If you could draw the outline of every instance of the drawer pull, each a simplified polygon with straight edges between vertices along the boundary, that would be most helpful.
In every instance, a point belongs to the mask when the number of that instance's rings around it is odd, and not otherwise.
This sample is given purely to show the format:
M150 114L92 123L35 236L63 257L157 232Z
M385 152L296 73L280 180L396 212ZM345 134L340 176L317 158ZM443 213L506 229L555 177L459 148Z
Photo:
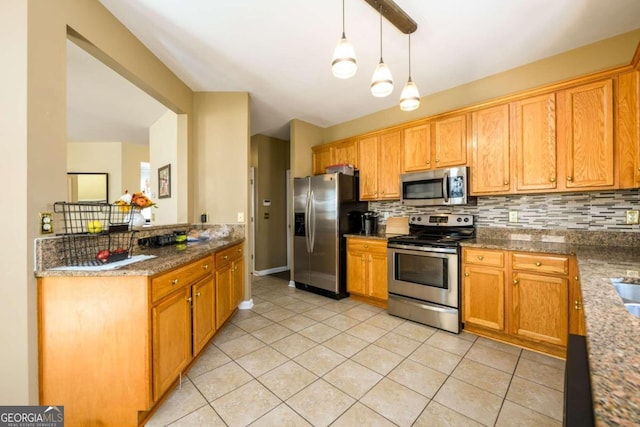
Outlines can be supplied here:
M541 262L536 262L535 265L539 267L542 265Z
M237 252L240 253L242 252L242 249L238 248L240 249L237 249Z
M209 268L209 265L207 264L205 264L201 267L206 270Z
M480 255L476 257L479 258L477 259L481 261L485 258L484 257Z
M368 244L365 244L364 247L366 250L368 248Z
M228 256L226 254L223 258L224 260L228 260Z
M171 284L174 286L178 284L179 280L177 279L173 279L172 281L171 279Z
M514 279L513 282L514 285L516 285L520 282L516 279Z
M196 294L196 297L200 297L201 295L200 291L199 293L198 291Z

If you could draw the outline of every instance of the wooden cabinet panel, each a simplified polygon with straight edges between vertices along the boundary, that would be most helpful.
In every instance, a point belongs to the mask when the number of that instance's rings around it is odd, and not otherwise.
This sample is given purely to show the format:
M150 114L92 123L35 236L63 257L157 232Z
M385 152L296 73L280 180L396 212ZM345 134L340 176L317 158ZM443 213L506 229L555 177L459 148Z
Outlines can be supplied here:
M243 258L239 258L234 262L233 269L233 301L232 306L234 310L242 301L244 297L244 262Z
M511 333L518 336L555 345L566 346L568 335L568 301L569 285L568 278L541 275L529 273L514 272L511 293L512 297L511 308L512 328Z
M586 335L586 328L583 308L581 288L579 277L575 271L570 279L569 300L569 334L582 335L582 336Z
M618 170L619 188L634 188L640 186L640 71L635 71L618 76L617 80L615 121L616 119L615 142L617 147L616 158Z
M335 144L333 155L333 160L334 164L350 164L357 168L358 168L358 146L357 142L354 138L353 140L340 141L339 143Z
M472 112L472 158L471 171L472 177L471 184L472 194L493 193L502 193L510 191L510 150L509 127L509 105L501 105L494 107Z
M501 268L505 266L505 256L504 251L484 249L466 248L463 252L463 262L469 264L474 264L489 267L497 267Z
M466 114L435 120L433 123L433 141L435 164L436 168L465 165L467 162L467 135Z
M400 193L401 154L401 132L398 130L380 135L379 145L378 166L378 187L379 199L400 199Z
M223 250L216 253L215 289L216 307L216 328L219 329L234 311L244 297L244 271L243 244L239 244Z
M213 260L211 256L208 256L182 267L177 268L154 278L151 281L152 302L160 301L160 299L183 286L189 285L210 273L213 269Z
M542 255L538 254L534 254L512 253L512 268L515 270L524 270L538 273L557 274L565 275L569 274L569 258L565 256Z
M386 241L377 241L370 239L347 238L347 291L351 294L367 298L363 301L373 303L377 305L384 305L388 299L387 282L387 249Z
M464 270L463 285L463 319L465 326L470 325L476 325L498 331L505 331L505 290L504 286L505 274L504 269L491 268L487 268L476 266L465 266Z
M567 189L613 187L614 183L613 112L613 88L612 79L584 85L558 92L558 126L559 130L558 137L565 156L564 166L565 170L565 185Z
M200 281L192 286L193 325L193 354L195 355L199 353L216 331L215 306L215 284L213 275L210 276Z
M403 129L403 168L404 172L411 172L431 169L431 126L427 123L410 127Z
M154 400L158 400L168 388L178 377L191 360L191 306L190 301L191 287L184 287L181 291L177 291L172 294L152 308L152 326L153 334L152 343L153 365L153 392Z
M333 157L333 146L321 145L320 146L312 147L312 173L315 175L323 174L326 173L326 168L329 166L334 164Z
M511 115L512 123L511 136L515 151L515 191L550 189L555 189L557 185L556 154L557 150L556 143L556 117L555 94L551 93L518 101L511 104Z
M358 140L358 145L360 168L359 176L360 186L360 200L375 200L378 195L378 136L373 136Z
M232 298L232 290L233 274L232 267L230 264L216 270L215 277L216 295L215 293L216 307L216 329L220 329L233 311L231 304Z

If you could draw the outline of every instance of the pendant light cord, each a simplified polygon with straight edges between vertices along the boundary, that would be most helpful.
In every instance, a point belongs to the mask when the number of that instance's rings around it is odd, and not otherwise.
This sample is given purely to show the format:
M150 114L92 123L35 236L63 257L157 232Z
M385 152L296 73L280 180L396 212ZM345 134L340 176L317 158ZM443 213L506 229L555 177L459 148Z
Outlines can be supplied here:
M342 13L342 37L345 38L345 0L343 0L342 4L343 8Z
M411 79L411 36L410 32L408 36L409 44L408 48L409 52L409 82Z
M382 47L382 9L382 5L380 5L380 62L383 62Z

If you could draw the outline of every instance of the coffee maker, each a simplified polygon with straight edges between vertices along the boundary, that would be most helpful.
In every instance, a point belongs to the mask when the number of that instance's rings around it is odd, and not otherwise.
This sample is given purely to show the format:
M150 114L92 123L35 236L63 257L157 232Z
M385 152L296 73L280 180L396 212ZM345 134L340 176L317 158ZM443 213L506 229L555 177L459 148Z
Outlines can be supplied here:
M366 235L373 235L377 234L378 216L380 215L376 212L370 211L365 211L362 215L362 232Z

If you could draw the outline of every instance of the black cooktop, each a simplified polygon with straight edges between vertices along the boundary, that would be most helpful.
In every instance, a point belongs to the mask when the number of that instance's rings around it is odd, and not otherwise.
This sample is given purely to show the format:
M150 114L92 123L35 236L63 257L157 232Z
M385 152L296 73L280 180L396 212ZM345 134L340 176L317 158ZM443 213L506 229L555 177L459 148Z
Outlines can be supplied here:
M475 237L475 228L473 224L473 217L470 215L462 215L440 214L438 215L419 215L411 216L409 222L410 226L408 235L395 236L390 238L387 243L417 246L454 247L458 246L460 241Z

